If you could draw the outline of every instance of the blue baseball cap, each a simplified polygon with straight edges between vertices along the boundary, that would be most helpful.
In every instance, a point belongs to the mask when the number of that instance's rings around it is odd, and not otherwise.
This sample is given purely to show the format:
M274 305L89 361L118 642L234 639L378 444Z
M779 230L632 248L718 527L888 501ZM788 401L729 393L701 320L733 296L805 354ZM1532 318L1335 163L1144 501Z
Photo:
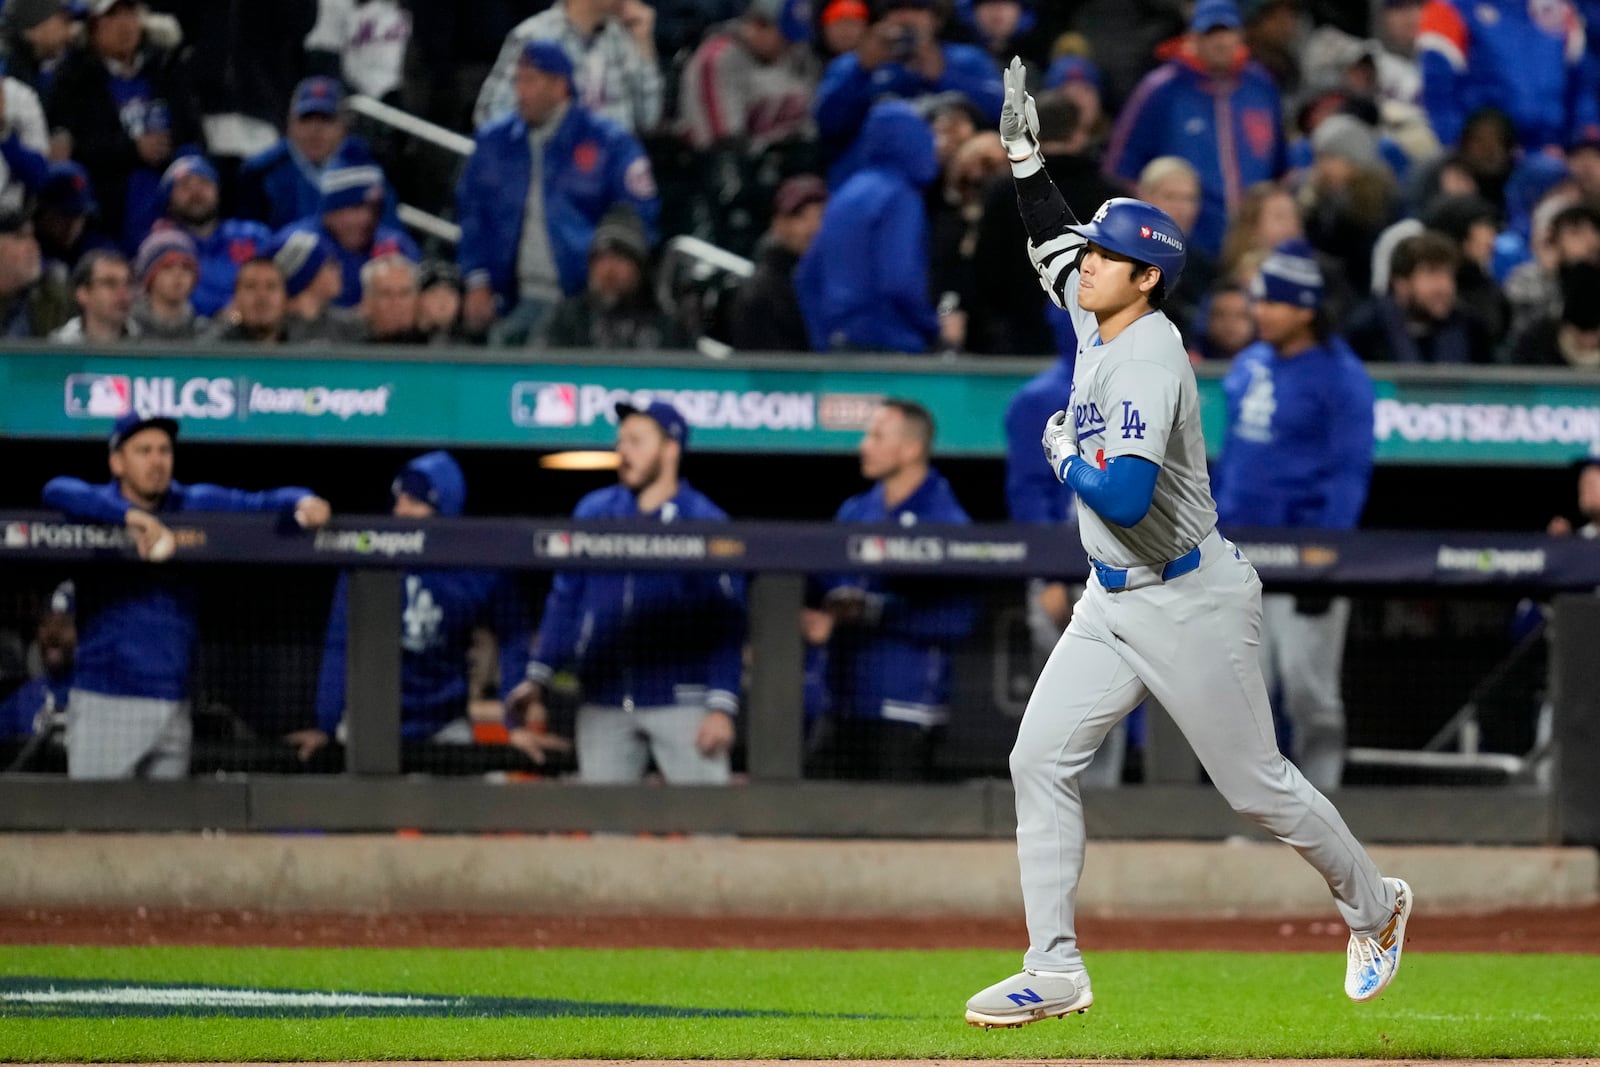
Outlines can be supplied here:
M144 417L136 411L129 411L116 420L108 442L110 452L116 452L131 437L147 428L154 428L163 430L175 444L179 428L176 420L164 417Z
M88 174L82 165L73 160L52 161L48 166L45 179L38 192L38 204L40 208L55 210L64 215L75 216L92 214L97 208Z
M1055 89L1072 82L1084 82L1092 85L1097 89L1103 89L1103 79L1099 68L1094 62L1083 56L1069 54L1061 56L1054 60L1048 69L1044 79L1044 89Z
M1193 32L1204 33L1216 28L1240 29L1243 22L1234 0L1198 0L1188 28Z
M334 116L338 114L344 95L342 87L336 79L322 76L304 78L296 87L292 98L291 113L297 118L313 115Z
M655 421L667 437L677 442L683 448L687 447L689 432L688 423L676 407L664 401L652 401L648 405L641 407L625 402L618 403L615 409L619 425L622 420L632 415L644 415Z
M520 57L521 61L544 73L562 76L571 90L574 86L575 70L572 60L561 45L552 41L534 39L524 43Z

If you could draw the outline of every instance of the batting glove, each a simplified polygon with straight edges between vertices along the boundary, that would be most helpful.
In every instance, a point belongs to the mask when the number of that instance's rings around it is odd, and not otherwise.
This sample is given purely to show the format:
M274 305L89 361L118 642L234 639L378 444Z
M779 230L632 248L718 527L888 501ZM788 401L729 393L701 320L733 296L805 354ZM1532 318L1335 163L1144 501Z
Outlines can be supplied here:
M1004 97L999 128L1000 136L1016 177L1025 177L1040 169L1038 132L1039 120L1035 101L1025 88L1025 74L1020 57L1014 57L1009 66L1003 73Z
M1042 440L1045 456L1058 480L1065 481L1068 462L1078 455L1076 429L1067 410L1059 410L1047 421Z

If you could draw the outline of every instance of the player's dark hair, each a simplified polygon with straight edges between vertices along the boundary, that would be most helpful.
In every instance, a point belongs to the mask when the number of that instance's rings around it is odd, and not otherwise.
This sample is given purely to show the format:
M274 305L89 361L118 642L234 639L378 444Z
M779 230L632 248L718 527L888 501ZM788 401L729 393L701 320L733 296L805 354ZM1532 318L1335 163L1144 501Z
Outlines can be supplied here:
M1168 291L1166 272L1162 270L1158 281L1146 296L1148 304L1151 310L1159 310L1167 297ZM1132 281L1138 282L1145 271L1152 269L1155 265L1136 260L1129 260Z
M1391 256L1390 267L1391 285L1395 279L1410 278L1420 267L1442 267L1454 270L1460 261L1460 252L1456 244L1445 235L1432 231L1425 231L1406 238L1397 244Z
M882 401L881 406L897 411L904 419L911 434L923 444L927 452L931 455L936 429L935 421L930 411L918 402L908 399L891 397Z
M246 267L262 264L272 268L281 278L283 273L274 259L270 255L262 254L256 254L242 261L239 265L235 278L235 291Z
M85 253L75 266L71 275L71 282L74 290L90 287L93 277L95 268L99 263L107 262L128 267L130 262L121 253L110 249L94 249Z

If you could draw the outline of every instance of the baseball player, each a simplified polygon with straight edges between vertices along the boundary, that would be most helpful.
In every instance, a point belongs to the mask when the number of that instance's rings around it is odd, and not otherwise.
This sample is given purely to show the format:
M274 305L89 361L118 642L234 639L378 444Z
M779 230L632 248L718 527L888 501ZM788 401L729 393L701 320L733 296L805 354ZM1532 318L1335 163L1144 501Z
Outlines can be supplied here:
M1279 753L1256 649L1261 625L1261 584L1251 564L1216 530L1195 379L1178 333L1159 309L1169 285L1183 267L1186 243L1174 221L1153 206L1126 198L1108 200L1088 224L1078 223L1040 164L1032 98L1024 90L1020 60L1009 68L1000 132L1011 160L1032 258L1047 293L1073 316L1079 347L1069 406L1047 422L1043 442L1050 467L1078 494L1081 538L1092 565L1087 590L1035 685L1010 758L1018 818L1018 855L1030 943L1021 972L983 990L968 1000L965 1017L973 1026L1008 1027L1084 1011L1094 1000L1074 929L1074 902L1084 856L1084 820L1078 779L1109 729L1148 694L1168 709L1228 804L1295 849L1324 877L1351 932L1344 991L1356 1001L1375 997L1391 982L1399 963L1413 894L1403 880L1383 877L1333 806Z
M1309 244L1297 237L1280 243L1262 264L1252 284L1253 311L1260 339L1237 355L1223 383L1228 413L1227 432L1216 469L1216 499L1219 521L1226 526L1355 528L1365 503L1373 467L1373 385L1362 361L1333 332L1324 303L1324 278ZM1260 655L1269 693L1276 691L1278 710L1289 725L1291 751L1296 765L1318 790L1328 792L1341 786L1345 747L1345 716L1339 680L1351 603L1348 597L1275 593L1264 596Z
M69 697L66 741L69 778L180 778L187 775L192 734L189 697L190 672L198 639L199 584L196 575L130 565L85 571L75 582L79 641L75 676ZM177 421L130 412L116 420L109 441L110 483L95 486L74 477L55 477L43 489L43 503L78 521L124 525L142 561L160 562L171 556L177 545L163 518L179 512L278 512L291 515L302 528L320 527L331 517L328 503L307 489L292 486L253 493L209 484L183 484L172 478Z

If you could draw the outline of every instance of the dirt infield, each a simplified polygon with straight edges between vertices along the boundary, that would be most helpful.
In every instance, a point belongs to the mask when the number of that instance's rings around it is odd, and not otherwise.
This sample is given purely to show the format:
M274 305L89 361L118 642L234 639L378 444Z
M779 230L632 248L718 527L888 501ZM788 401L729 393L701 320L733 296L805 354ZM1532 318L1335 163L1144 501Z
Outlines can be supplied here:
M461 913L353 915L210 911L0 909L0 944L171 945L428 947L594 947L924 949L953 948L1019 949L1027 941L1020 915L1015 922L922 919L915 920L697 919L483 915ZM1348 933L1330 907L1328 916L1298 920L1119 920L1082 917L1077 926L1085 950L1166 949L1257 951L1339 951ZM1420 912L1408 928L1408 948L1425 952L1554 952L1600 954L1600 906L1569 910L1522 910L1470 916L1441 916Z

